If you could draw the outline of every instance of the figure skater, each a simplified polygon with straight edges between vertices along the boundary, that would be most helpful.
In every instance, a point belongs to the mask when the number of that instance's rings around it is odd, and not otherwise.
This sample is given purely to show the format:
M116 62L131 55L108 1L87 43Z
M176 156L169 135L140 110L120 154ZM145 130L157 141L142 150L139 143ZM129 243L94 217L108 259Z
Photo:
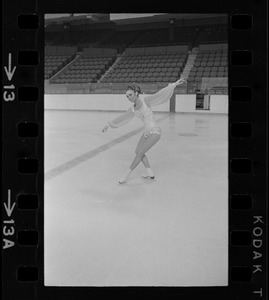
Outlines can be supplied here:
M136 156L130 166L129 170L120 178L119 183L122 184L126 182L130 174L138 165L142 160L142 162L146 168L146 174L142 174L142 177L146 179L154 179L155 177L154 173L150 166L147 156L145 155L147 151L153 147L159 140L161 136L161 129L155 121L151 107L157 105L161 104L169 100L174 92L174 88L178 85L182 84L187 81L181 77L179 80L174 83L172 83L155 94L147 96L143 99L138 97L140 93L141 95L141 90L139 86L136 85L128 86L126 93L128 100L134 104L122 115L111 121L103 128L102 132L106 132L110 126L112 128L117 128L126 124L136 116L141 119L144 125L144 131L139 141L135 151Z

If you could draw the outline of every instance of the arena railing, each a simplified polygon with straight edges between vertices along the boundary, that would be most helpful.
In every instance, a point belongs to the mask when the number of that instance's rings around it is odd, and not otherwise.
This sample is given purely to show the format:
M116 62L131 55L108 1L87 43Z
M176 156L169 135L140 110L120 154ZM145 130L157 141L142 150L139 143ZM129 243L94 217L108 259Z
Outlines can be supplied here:
M45 84L45 94L75 94L73 93L82 94L87 94L91 93L100 94L113 94L118 93L122 94L126 92L126 89L128 85L132 84L132 82L120 83L91 83L69 84L51 84L47 82ZM146 94L150 94L155 93L169 84L169 82L144 83L138 83L140 82L136 83L141 87L142 92ZM188 94L188 83L176 87L175 92L179 94Z

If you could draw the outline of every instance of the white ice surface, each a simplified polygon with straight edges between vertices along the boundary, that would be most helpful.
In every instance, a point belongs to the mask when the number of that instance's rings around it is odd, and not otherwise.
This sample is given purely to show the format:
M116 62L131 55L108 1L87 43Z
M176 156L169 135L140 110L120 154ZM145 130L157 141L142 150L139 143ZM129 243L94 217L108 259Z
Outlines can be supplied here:
M45 111L45 174L52 174L45 182L45 285L50 286L224 286L228 284L228 115L182 114L155 113L163 132L161 139L148 153L148 157L157 178L153 181L145 181L139 176L145 171L142 164L135 169L129 181L124 185L119 185L117 181L128 168L134 156L134 151L141 134L137 133L120 142L110 143L114 140L140 127L140 121L135 119L129 124L116 130L110 129L105 134L100 131L108 121L121 113L69 111ZM101 146L107 144L107 148Z

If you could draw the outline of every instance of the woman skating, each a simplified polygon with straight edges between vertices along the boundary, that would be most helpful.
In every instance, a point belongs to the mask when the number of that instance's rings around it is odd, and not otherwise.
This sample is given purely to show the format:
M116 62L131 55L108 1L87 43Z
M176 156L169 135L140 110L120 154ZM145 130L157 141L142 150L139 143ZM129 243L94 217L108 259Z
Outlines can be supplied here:
M161 104L169 100L174 92L174 88L179 85L186 81L182 78L174 83L170 84L155 94L147 96L143 99L138 98L140 93L141 95L141 90L139 86L135 85L131 86L128 86L126 93L127 97L133 104L124 114L111 121L104 127L102 131L106 132L109 127L113 128L117 128L126 124L136 116L141 119L144 125L144 131L139 141L135 151L136 156L131 164L129 169L122 177L119 181L120 185L127 181L130 174L138 165L142 161L146 168L146 174L143 174L142 177L152 179L156 178L151 168L147 156L144 154L150 149L157 143L161 136L161 129L155 120L151 107L157 105Z

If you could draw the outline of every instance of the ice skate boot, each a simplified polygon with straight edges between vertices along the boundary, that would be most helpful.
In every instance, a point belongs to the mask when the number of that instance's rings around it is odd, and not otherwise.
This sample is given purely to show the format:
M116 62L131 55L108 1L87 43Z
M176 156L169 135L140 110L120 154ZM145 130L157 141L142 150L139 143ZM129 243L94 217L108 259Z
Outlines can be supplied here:
M141 175L143 179L153 180L155 177L155 176L151 168L146 168L146 173L145 173Z
M119 181L119 184L123 184L127 182L128 179L131 172L131 170L129 170L126 174L121 177Z

